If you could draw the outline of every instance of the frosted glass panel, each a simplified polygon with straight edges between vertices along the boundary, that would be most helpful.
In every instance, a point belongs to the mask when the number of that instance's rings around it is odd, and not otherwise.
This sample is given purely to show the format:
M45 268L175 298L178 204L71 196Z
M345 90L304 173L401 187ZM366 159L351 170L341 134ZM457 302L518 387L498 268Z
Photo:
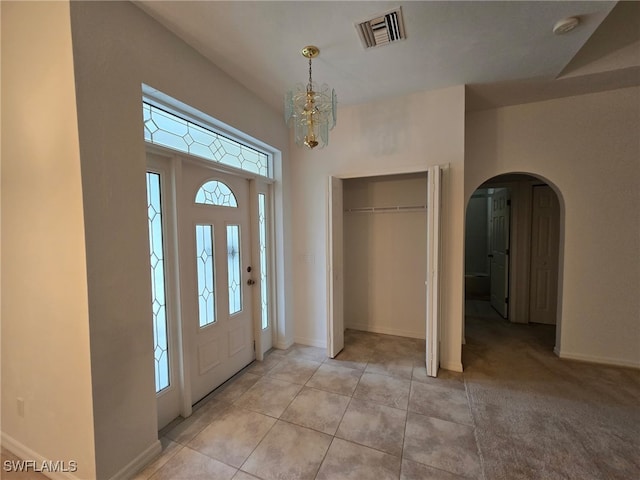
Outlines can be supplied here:
M198 191L195 198L195 202L201 204L206 204L220 206L237 207L237 201L235 195L227 185L219 181L209 181L204 184L201 187Z
M258 210L259 232L259 250L260 272L261 322L262 329L269 328L269 306L268 301L269 297L268 278L267 247L266 195L261 193L258 196Z
M213 247L213 227L210 225L196 225L196 251L197 273L199 326L202 327L215 323L215 291Z
M152 172L147 172L148 229L149 233L151 275L152 313L154 348L156 393L158 393L170 385L166 303L165 270L164 266L161 192L160 175Z
M240 229L239 225L227 225L227 242L228 264L229 305L229 313L234 314L242 311L242 296L241 273L240 238Z
M151 105L143 102L144 137L146 141L240 169L266 177L272 178L271 156L227 137Z

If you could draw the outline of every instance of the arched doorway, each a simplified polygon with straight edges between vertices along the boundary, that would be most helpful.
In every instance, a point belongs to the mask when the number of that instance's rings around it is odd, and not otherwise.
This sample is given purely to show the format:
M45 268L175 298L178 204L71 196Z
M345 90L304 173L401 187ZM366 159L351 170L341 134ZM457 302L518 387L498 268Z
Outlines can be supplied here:
M551 325L545 330L549 332L545 340L554 351L559 351L561 290L559 281L562 255L562 229L561 200L555 187L545 179L532 174L512 173L493 177L479 185L468 200L465 221L465 331L469 318L493 318L498 322Z

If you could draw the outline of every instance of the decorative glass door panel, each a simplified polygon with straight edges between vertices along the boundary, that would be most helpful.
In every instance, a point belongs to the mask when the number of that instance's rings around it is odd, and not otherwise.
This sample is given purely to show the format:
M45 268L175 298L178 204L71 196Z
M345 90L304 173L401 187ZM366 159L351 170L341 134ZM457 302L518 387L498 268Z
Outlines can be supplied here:
M273 347L275 333L273 312L272 307L273 303L272 276L271 235L270 223L272 214L271 193L271 185L256 179L252 185L252 220L252 233L255 238L252 246L257 270L254 271L257 283L254 292L254 303L256 307L256 331L258 335L256 342L256 355L258 359L263 359L265 353Z
M240 237L240 225L227 225L227 248L228 272L229 315L234 315L242 310L242 286L241 279L242 275L241 268Z
M164 254L164 239L162 217L161 189L160 174L153 172L147 172L146 176L147 184L148 224L150 251L152 310L155 370L155 376L156 394L170 386L168 335L166 300Z
M197 275L197 285L199 309L199 326L202 327L215 323L215 281L213 247L213 225L196 225L196 253Z
M270 324L269 305L269 286L267 236L267 218L266 195L263 193L258 193L258 221L259 243L260 280L261 318L261 327L263 330L268 328Z

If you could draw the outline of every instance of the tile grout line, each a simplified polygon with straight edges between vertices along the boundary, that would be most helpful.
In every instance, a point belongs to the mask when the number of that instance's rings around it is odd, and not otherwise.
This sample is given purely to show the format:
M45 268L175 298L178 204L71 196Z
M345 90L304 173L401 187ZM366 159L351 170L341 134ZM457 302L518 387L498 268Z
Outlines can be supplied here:
M333 443L336 438L337 437L333 436L329 445L322 459L319 463L317 469L313 478L317 479L320 469L321 469L324 462Z
M215 461L227 466L236 470L236 472L234 472L234 477L240 469L240 468L214 457L206 453L190 447L185 445L183 448L186 448L196 453L204 456Z
M310 430L315 431L319 433L323 433L309 427L304 427L300 425L281 419L282 416L290 406L293 402L300 394L305 387L308 382L322 364L320 361L320 364L314 371L304 384L302 384L300 389L293 397L278 417L270 417L275 418L275 422L273 424L254 448L251 452L246 458L238 469L238 471L242 471L242 472L252 474L241 469L246 463L251 456L273 429L277 424L280 421L287 424L303 428L307 428ZM334 437L328 447L323 458L318 467L318 471L329 449ZM316 477L318 472L316 470Z
M349 397L349 401L344 411L333 435L330 443L327 449L323 458L319 464L314 479L316 479L332 445L337 437L336 436L337 433L349 407L353 399L353 395L362 376L361 374L355 387Z
M396 456L378 448L363 444L354 440L347 439L337 436L341 424L353 400L370 402L376 405L380 405L398 410L403 410L398 408L383 404L370 400L361 399L353 396L362 377L366 372L366 368L370 362L366 362L365 368L362 372L350 397L350 401L341 418L333 438L332 443L333 445L333 440L337 439L373 450L377 452L397 458L400 460L400 469L398 472L398 478L400 477L402 468L402 451L400 457L396 457ZM404 409L405 413L405 430L406 428L407 415L408 411ZM404 446L404 433L403 435L403 448Z
M259 411L243 406L236 405L236 402L246 393L254 386L252 385L241 395L231 404L238 409L272 418L275 420L274 424L270 427L258 443L244 461L242 465L246 462L251 455L277 423L282 418L280 418L296 397L297 397L304 386L303 384L301 387L284 409L280 415L276 417L272 415L268 414L263 411ZM291 384L292 385L300 386L300 384L296 384L291 382L287 382L273 377L269 377L267 378ZM268 376L265 374L261 376L261 380Z
M260 440L252 450L246 457L240 466L241 467L237 467L237 471L241 471L248 474L255 476L251 473L242 470L242 468L246 463L251 456L261 444L278 422L279 418L271 417L265 414L261 414L275 419L274 423L271 426L265 433ZM251 411L253 410L246 409L242 407L236 407L253 413L262 413L256 412ZM261 478L263 477L258 477Z
M467 380L463 373L463 380L464 388L468 406L472 420L473 424L473 433L476 444L476 448L479 460L482 479L486 480L485 465L484 456L481 449L478 435L477 426L474 410L472 407L470 392L467 384Z
M411 395L413 388L413 380L411 383L409 395L409 399L407 404L407 408L406 412L404 429L403 434L403 438L401 454L400 459L400 468L399 479L402 474L402 470L403 462L405 458L404 454L405 448L406 438L407 432L407 428L409 412L409 406Z
M153 476L157 474L172 458L185 448L185 445L179 443L172 440L169 440L179 446L175 452L169 456L163 464L154 470L147 476L144 478L147 480L151 480ZM140 474L147 467L143 467L136 475ZM162 451L161 453L154 461L159 460L162 456Z

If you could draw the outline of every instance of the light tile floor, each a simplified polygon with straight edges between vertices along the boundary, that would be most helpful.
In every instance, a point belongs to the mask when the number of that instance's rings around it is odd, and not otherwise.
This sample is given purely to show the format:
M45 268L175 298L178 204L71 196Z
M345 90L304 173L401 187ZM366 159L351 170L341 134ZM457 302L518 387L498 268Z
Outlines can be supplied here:
M466 371L464 376L441 369L436 380L427 376L423 364L424 341L347 331L345 350L335 359L326 359L323 349L301 346L270 353L264 362L255 362L199 404L190 418L175 422L161 433L162 453L136 476L136 480L183 479L337 479L452 480L470 478L489 480L623 480L640 478L640 406L640 370L560 360L552 353L555 327L544 325L516 325L500 319L486 302L467 302L466 341L463 352ZM44 480L43 474L0 471L1 480ZM2 447L2 463L17 458Z
M349 479L441 479L482 478L472 418L462 375L441 370L438 379L428 378L424 366L424 341L347 330L344 351L335 359L327 359L324 349L295 345L286 351L272 350L262 362L255 362L198 404L192 416L174 422L161 432L163 451L159 458L137 475L136 480L187 479L324 479L328 480Z

